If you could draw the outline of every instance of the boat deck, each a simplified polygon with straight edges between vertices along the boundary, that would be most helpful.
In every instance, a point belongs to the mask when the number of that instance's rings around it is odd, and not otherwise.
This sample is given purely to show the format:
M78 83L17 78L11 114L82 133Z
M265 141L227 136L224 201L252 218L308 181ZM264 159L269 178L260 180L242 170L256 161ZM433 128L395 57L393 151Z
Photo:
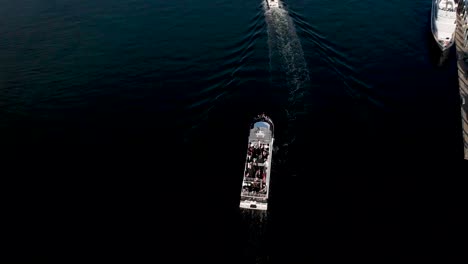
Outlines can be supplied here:
M464 46L463 39L464 31L467 27L463 28L462 19L460 16L457 16L457 25L455 41L456 43L457 60L459 85L459 89L460 95L464 100L465 104L461 106L461 112L463 133L464 151L464 158L468 160L468 74L464 72L468 72L468 62L466 62L462 59L464 56L468 56L468 46L466 49Z
M267 201L269 194L269 186L271 170L270 168L273 146L273 137L272 132L269 127L262 126L262 122L258 123L250 130L248 148L247 152L246 163L242 185L240 208L267 210Z

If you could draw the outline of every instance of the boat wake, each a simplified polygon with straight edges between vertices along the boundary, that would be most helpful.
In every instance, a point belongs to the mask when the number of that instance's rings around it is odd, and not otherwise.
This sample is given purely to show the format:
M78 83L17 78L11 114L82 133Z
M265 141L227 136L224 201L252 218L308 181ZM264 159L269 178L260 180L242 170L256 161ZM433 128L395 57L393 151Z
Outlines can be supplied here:
M258 12L251 20L248 26L240 39L226 48L227 52L215 62L211 61L201 61L200 64L210 64L218 65L208 72L204 71L195 75L206 76L206 77L198 79L194 85L200 88L186 94L184 103L186 112L190 112L191 116L189 129L186 129L183 137L185 142L190 142L193 137L195 132L206 124L210 116L230 95L246 78L251 70L248 66L249 62L254 55L256 41L261 38L264 31L263 13L260 7Z
M356 99L364 97L365 98L374 105L381 106L382 104L379 100L378 96L371 93L372 89L371 85L361 78L359 78L359 74L355 69L352 62L348 58L347 54L340 50L340 48L321 34L317 28L310 24L298 13L294 12L290 12L290 15L303 34L303 38L314 45L314 50L319 56L329 70L335 74L336 78L342 82L344 90L349 96Z
M279 160L274 161L280 164L287 160L288 152L296 139L296 134L299 118L307 112L307 106L305 102L305 98L310 86L310 77L303 50L292 19L282 3L278 2L280 7L271 7L265 1L264 5L266 25L267 25L268 40L270 63L271 82L274 89L278 89L278 92L284 92L285 87L288 93L286 106L284 108L288 126L281 130L284 135L285 140L281 146L281 152L279 148L274 151L280 154L276 156Z
M285 83L288 89L288 103L286 110L288 116L291 120L295 119L297 114L303 111L297 108L298 105L304 106L302 101L310 81L309 73L300 41L297 35L293 22L286 9L279 7L269 7L265 1L265 16L268 34L268 41L270 56L270 70L272 74L272 81L275 83ZM279 76L282 79L274 79Z

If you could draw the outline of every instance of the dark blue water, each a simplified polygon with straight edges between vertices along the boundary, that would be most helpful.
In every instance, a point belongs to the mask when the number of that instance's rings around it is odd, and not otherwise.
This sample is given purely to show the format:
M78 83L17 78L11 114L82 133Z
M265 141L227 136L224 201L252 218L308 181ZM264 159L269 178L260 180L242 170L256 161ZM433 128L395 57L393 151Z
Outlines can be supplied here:
M465 174L458 165L463 158L463 149L455 52L440 54L429 31L430 1L284 1L284 10L267 11L262 1L192 1L188 0L158 1L0 0L0 144L14 165L7 177L15 179L11 218L13 234L10 243L14 258L43 260L54 259L71 260L96 255L103 260L127 256L131 259L168 257L173 260L255 263L293 261L350 261L459 259L461 248L459 237L463 232L458 178ZM265 219L240 213L237 209L249 122L258 112L266 112L274 120L276 129L269 215Z

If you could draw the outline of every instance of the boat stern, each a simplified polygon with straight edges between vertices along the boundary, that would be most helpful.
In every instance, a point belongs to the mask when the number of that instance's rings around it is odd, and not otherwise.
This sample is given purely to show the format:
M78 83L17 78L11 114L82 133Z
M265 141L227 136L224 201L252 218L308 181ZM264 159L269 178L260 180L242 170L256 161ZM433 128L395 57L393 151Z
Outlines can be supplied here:
M259 201L251 200L241 200L240 203L240 208L243 209L249 209L262 210L266 211L267 209L267 204L268 203Z

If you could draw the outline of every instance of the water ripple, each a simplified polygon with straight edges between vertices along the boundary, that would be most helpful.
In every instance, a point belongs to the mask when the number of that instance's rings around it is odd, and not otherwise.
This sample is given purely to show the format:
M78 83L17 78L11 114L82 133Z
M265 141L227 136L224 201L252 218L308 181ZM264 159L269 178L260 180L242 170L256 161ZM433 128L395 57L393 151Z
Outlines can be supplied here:
M201 111L196 119L198 120L194 126L198 126L207 116L222 100L230 95L234 91L236 87L246 80L238 76L248 73L252 69L247 66L254 53L256 42L264 33L263 13L260 8L256 15L250 21L245 33L241 37L238 42L234 43L226 49L225 54L220 60L219 65L216 65L211 74L203 79L204 88L192 93L187 96L191 102L187 104L186 110L193 111Z
M291 16L298 27L302 32L304 38L314 44L316 48L315 51L319 56L321 60L325 62L327 67L333 71L341 80L345 88L348 95L354 98L360 98L364 96L375 105L381 106L382 104L375 98L373 98L372 91L372 86L359 78L357 72L350 62L346 53L342 52L337 45L327 39L324 35L320 33L318 29L306 21L300 13L294 11L290 11Z

